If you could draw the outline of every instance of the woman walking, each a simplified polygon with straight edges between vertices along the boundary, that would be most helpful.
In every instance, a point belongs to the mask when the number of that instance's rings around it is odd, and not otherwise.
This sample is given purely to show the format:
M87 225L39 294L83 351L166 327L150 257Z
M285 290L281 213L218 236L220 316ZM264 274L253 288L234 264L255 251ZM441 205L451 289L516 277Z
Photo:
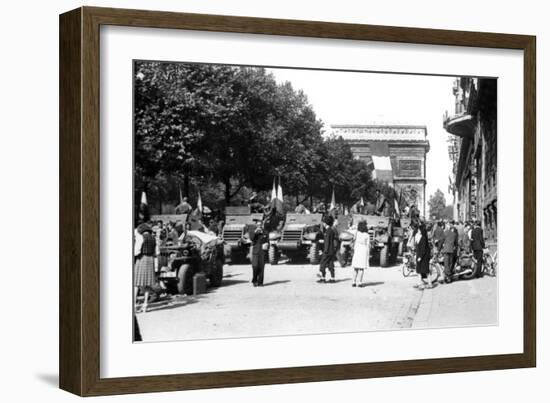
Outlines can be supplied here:
M352 260L352 266L355 272L352 287L356 287L358 285L357 280L358 276L360 277L359 282L359 286L363 286L363 280L364 270L369 268L369 261L370 239L366 221L359 221L356 233L354 237L354 252Z
M134 292L135 302L137 299L137 293L140 288L144 290L144 302L142 306L141 312L146 312L148 303L149 291L155 284L155 273L154 258L156 247L156 243L155 238L152 234L152 230L150 226L146 224L140 224L137 229L138 236L136 238L136 243L134 252L136 256L136 261L134 275Z
M420 277L420 282L414 287L421 290L425 288L432 288L432 284L430 276L430 260L431 254L426 227L424 223L421 223L415 236L416 250L416 270Z

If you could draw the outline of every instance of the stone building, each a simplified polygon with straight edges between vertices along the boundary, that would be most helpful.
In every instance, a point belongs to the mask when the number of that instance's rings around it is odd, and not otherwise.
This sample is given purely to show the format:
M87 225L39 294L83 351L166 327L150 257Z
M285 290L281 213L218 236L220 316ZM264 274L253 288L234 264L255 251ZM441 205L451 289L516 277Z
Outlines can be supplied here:
M497 94L497 80L493 79L462 77L455 80L452 90L456 100L454 114L446 113L443 120L443 126L450 135L448 139L448 145L449 155L453 163L451 185L454 197L454 211L455 219L467 221L472 220L481 220L485 236L496 241L497 237L497 110L496 106Z
M408 205L416 205L422 215L426 217L426 155L430 148L428 139L426 126L404 125L359 125L350 124L346 125L331 125L331 135L340 136L349 143L354 157L364 161L368 164L372 163L371 143L376 142L387 143L393 176L393 185L397 192L403 195Z

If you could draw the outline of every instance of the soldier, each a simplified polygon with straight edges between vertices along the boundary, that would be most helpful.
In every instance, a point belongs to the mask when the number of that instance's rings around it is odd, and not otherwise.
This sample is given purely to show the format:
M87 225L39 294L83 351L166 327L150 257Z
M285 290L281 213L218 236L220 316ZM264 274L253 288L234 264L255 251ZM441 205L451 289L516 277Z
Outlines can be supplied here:
M184 197L181 203L177 206L175 210L176 214L188 214L192 211L192 207L188 202L188 198L186 197Z
M265 259L264 254L265 254L263 245L267 242L267 238L265 233L262 227L262 220L255 220L256 227L251 237L252 246L251 247L251 261L253 274L252 279L252 283L254 287L259 286L263 286L264 277Z
M297 205L295 209L295 213L300 214L306 214L307 210L305 206L301 203Z
M385 197L381 194L380 189L376 189L375 211L376 216L377 215L386 215L385 213L387 201Z
M328 268L331 275L329 282L334 283L335 281L335 277L334 262L338 248L337 246L338 238L337 233L333 227L334 222L334 218L330 215L325 218L323 225L325 228L323 253L321 257L320 265L319 282L323 283L325 282L326 270Z

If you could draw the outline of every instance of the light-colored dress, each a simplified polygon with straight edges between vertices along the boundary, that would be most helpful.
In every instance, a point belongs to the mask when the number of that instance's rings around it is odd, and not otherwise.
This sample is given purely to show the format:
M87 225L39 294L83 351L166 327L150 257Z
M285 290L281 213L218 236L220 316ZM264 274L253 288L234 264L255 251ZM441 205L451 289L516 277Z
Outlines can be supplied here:
M354 239L354 252L352 261L351 266L356 269L368 269L369 267L370 238L368 232L362 232L356 231Z

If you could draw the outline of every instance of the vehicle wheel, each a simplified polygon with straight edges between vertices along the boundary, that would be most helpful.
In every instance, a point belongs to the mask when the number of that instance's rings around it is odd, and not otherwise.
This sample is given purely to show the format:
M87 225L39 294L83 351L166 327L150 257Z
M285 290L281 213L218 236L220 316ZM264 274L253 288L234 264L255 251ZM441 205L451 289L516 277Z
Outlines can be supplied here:
M309 258L310 264L314 265L319 264L319 250L318 245L315 241L311 246L309 252Z
M380 251L380 259L379 257L381 267L388 267L389 263L389 249L388 245L385 245Z
M411 275L413 271L411 270L409 265L405 263L403 263L402 266L402 273L404 277L407 277Z
M184 264L179 268L178 275L178 281L177 288L179 293L182 294L193 295L193 277L194 273L189 264Z
M213 269L213 271L210 276L210 285L213 287L217 287L221 286L223 278L223 260L221 259L216 259Z
M278 263L279 254L276 246L272 245L270 245L268 249L268 259L270 264L273 265L277 265Z
M476 263L472 261L471 272L469 273L462 274L462 276L461 277L466 280L469 280L475 278L477 274L477 267Z

